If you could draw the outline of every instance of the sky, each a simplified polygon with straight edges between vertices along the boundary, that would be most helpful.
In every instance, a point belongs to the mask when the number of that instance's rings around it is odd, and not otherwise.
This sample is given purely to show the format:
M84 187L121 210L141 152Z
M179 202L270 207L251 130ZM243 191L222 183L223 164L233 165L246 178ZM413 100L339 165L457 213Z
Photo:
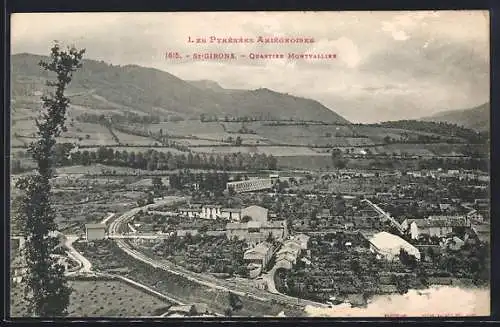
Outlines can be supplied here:
M489 101L489 15L487 11L415 11L367 12L281 12L153 13L47 13L13 14L11 20L11 50L13 54L26 52L47 55L53 40L86 49L86 58L105 61L117 65L135 64L160 69L186 80L214 80L226 89L255 89L263 87L277 91L316 100L351 121L364 123L425 117L446 110L471 108ZM276 36L314 38L314 43L288 44L203 44L189 43L188 38L212 37L220 38L237 37L251 38ZM165 59L165 52L177 52L182 55L212 52L223 52L248 55L233 61L221 60ZM289 52L296 53L335 53L336 59L286 59ZM285 59L252 60L248 58L249 53L284 53Z

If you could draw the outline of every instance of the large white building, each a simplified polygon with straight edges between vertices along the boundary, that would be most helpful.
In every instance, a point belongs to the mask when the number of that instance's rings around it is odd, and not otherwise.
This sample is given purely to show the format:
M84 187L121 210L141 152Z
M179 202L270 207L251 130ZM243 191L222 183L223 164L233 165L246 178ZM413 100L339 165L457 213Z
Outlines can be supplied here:
M241 216L242 218L246 216L252 217L251 218L251 220L254 221L266 222L268 219L268 209L259 206L253 205L252 205L241 210Z
M249 192L268 189L272 188L272 178L257 178L255 179L251 179L243 181L231 182L227 182L227 190L232 189L235 193Z
M380 232L372 236L369 241L370 245L370 250L378 255L376 256L391 261L399 258L399 256L401 249L405 250L409 255L413 255L417 260L420 260L420 253L418 249L400 237L386 232Z

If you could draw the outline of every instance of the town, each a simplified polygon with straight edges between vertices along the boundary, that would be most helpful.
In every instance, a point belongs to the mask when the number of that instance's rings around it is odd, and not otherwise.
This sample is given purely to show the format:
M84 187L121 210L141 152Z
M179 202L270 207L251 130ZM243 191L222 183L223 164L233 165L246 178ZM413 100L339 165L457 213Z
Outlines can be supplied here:
M329 317L416 317L438 315L489 316L491 267L491 159L488 12L446 11L412 13L371 11L306 13L298 12L163 13L153 17L148 13L99 13L99 19L87 19L94 14L16 14L11 36L9 117L10 127L9 166L8 225L9 299L5 298L9 318L73 319L97 318L230 320L234 318ZM464 26L479 27L457 33Z
M163 265L197 281L237 292L244 298L252 294L257 298L273 298L281 309L308 303L329 306L345 302L355 306L366 305L371 296L379 294L404 293L411 289L425 288L431 285L484 285L489 283L489 252L490 224L488 190L490 178L483 172L462 170L380 171L362 171L345 169L328 172L310 172L298 171L245 174L225 172L193 173L186 169L167 178L153 177L125 186L128 191L149 191L148 199L138 199L136 206L107 215L102 221L67 227L76 235L73 246L93 268L94 273L115 274L143 282L156 291L162 292L161 276L157 282L135 271L137 262L157 268ZM57 188L65 189L72 185L82 185L85 176L69 174L53 181ZM104 185L94 186L94 190L109 192L122 185L110 181L121 178L108 176ZM227 314L225 307L214 308L211 302L202 303L211 314ZM223 192L217 183L203 184L206 178L227 181ZM192 308L183 302L187 316ZM14 266L16 279L19 270L17 261ZM78 269L78 257L73 262L74 269ZM131 255L126 259L120 249ZM167 315L178 314L173 308Z

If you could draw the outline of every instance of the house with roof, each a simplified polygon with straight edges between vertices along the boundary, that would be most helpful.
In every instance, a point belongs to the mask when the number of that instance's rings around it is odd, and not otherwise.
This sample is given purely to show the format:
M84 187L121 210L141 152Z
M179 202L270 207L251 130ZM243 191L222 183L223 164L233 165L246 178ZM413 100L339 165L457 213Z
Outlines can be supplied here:
M296 264L297 258L296 256L290 253L281 253L276 255L276 267L282 268L286 269L291 270L294 265Z
M299 242L295 240L291 239L284 242L282 246L276 254L276 265L283 268L287 269L291 269L295 265L300 254L303 248Z
M471 225L470 231L467 235L466 241L468 239L472 239L476 242L479 242L489 244L491 239L491 229L490 224L475 224Z
M418 260L420 260L420 253L418 249L400 237L396 235L385 232L379 232L371 237L368 241L370 245L370 251L377 254L377 258L382 258L391 261L399 258L399 255L402 248L405 251L410 255L414 256Z
M289 240L285 241L280 249L277 253L278 256L281 253L289 253L297 257L301 252L301 247L299 243L293 240Z
M477 221L481 222L484 221L484 217L483 216L480 212L475 209L471 209L466 215L467 218L471 221Z
M249 265L251 264L256 265L260 265L262 269L266 268L273 254L273 249L274 251L273 245L267 242L263 242L258 244L253 248L247 250L244 254L244 261Z
M11 268L13 272L12 276L11 276L14 283L22 283L27 273L28 269L27 263L26 259L24 255L17 255L12 259L11 264Z
M87 241L103 240L106 236L106 224L98 223L99 224L92 223L94 224L85 224L86 236Z
M204 205L201 207L201 211L200 215L202 218L209 219L215 219L219 216L221 216L221 206L215 205Z
M285 239L288 235L288 229L285 220L281 221L269 221L265 222L255 221L251 221L244 223L230 223L226 224L225 232L228 239L232 239L234 237L244 240L250 245L254 245L266 241L270 234L274 239L279 241Z
M179 213L184 216L186 216L190 218L197 218L201 217L202 213L202 210L201 205L194 205L196 206L186 207L182 207L178 209Z
M465 243L463 240L456 236L453 236L453 237L445 239L444 239L440 242L440 246L444 249L448 249L452 250L457 251L463 247Z
M426 235L430 237L443 237L448 235L452 233L459 233L465 230L470 225L467 218L464 216L432 216L422 219L413 219L410 224L409 227L410 234L412 239L418 239L421 235Z
M222 208L220 211L220 217L231 221L240 221L241 219L242 218L241 213L242 210L238 208Z
M301 249L305 251L308 247L310 237L308 235L302 234L298 234L293 236L289 239L296 241L299 244Z

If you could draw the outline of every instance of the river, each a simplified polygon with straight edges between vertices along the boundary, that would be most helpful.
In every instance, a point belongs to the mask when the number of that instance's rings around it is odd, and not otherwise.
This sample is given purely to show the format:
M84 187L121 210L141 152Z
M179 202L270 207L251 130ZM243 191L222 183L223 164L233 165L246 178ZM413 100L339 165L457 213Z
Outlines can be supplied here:
M353 308L348 304L343 304L337 305L331 308L321 308L310 306L305 306L306 315L312 317L404 317L455 316L490 316L490 290L483 288L463 288L448 286L433 286L425 290L410 290L407 294L380 295L373 297L366 308Z

